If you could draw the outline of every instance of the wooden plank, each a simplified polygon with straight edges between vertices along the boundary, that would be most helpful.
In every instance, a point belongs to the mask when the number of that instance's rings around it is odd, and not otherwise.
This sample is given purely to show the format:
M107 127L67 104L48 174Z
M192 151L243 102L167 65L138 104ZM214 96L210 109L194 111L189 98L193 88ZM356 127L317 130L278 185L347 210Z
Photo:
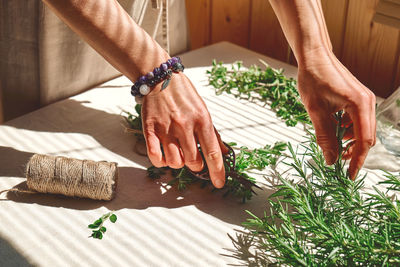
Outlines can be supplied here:
M289 51L289 46L287 42L278 20L269 2L265 0L253 0L251 10L250 22L251 24L249 48L253 50L288 63Z
M396 56L399 43L399 30L391 27L375 23L372 20L378 0L351 0L349 4L344 43L342 61L356 77L373 91L377 96L387 97L392 90L393 82L393 73L397 63Z
M399 47L397 54L397 67L395 71L394 72L393 82L392 91L393 92L398 88L400 87L400 35L399 37L399 41L398 39Z
M211 36L211 42L213 43L221 41L229 41L236 44L246 47L248 47L249 39L249 28L250 24L249 21L250 9L251 1L247 0L212 0L211 21L212 25Z
M1 83L0 85L0 123L1 125L4 121L3 108L3 101L2 92Z
M186 4L187 16L189 26L191 49L196 49L208 45L210 41L211 6L211 0L186 0Z
M336 1L328 0L322 0L321 3L328 31L332 45L333 51L338 58L341 58L342 54L342 50L345 30L348 4L348 0L334 0Z

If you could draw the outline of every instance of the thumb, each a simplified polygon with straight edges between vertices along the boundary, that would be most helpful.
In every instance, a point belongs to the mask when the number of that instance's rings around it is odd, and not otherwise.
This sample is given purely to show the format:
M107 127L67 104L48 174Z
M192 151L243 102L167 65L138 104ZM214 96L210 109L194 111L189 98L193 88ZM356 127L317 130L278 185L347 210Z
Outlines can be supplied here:
M338 157L338 144L336 134L336 128L334 120L331 114L325 111L318 112L310 112L309 114L315 130L317 142L322 149L325 160L328 165L335 163Z

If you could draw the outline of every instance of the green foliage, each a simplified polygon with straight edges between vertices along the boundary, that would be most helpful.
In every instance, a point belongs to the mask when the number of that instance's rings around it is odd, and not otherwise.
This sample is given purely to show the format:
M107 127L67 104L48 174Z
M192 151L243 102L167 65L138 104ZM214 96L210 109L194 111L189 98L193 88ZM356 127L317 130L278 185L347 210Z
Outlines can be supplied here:
M255 169L260 170L264 169L268 166L275 165L282 153L286 148L286 144L282 142L278 142L273 146L267 145L263 148L251 150L246 147L241 147L239 152L236 157L235 171L227 173L226 182L224 188L220 189L213 189L213 191L222 191L224 196L232 195L244 202L251 199L254 193L252 187L256 185L256 180L252 177L249 176L249 171ZM171 185L177 185L179 190L184 190L191 184L199 182L204 186L211 185L211 181L198 178L185 167L180 169L171 169L167 167L159 168L152 166L147 169L149 177L154 179L159 178L169 169L173 178L168 184ZM247 180L244 182L241 180L243 179ZM246 186L248 184L251 186Z
M395 193L400 191L400 177L386 172L386 180L380 183L386 185L388 189L385 193L374 187L374 193L363 193L364 183L366 176L360 177L354 181L348 179L341 159L333 166L326 166L324 161L323 154L316 143L315 136L311 135L309 141L301 146L307 151L301 154L289 144L290 157L290 165L299 181L296 182L288 177L279 176L280 183L276 185L277 191L268 198L269 209L260 217L248 212L251 217L244 224L251 232L251 241L248 245L258 249L258 261L265 260L276 265L301 266L386 266L400 265L400 202L397 198L393 199L387 193Z
M234 96L250 100L258 100L265 104L269 104L276 113L277 116L284 120L287 126L295 126L298 122L312 124L305 109L300 100L299 94L296 88L296 81L292 78L285 77L282 70L278 70L271 68L266 62L259 60L266 66L263 71L259 66L254 65L247 69L242 68L242 62L237 62L232 65L230 70L224 66L222 62L217 63L214 59L212 65L212 69L206 72L209 76L209 84L215 88L217 96L225 92Z
M262 170L269 166L276 165L278 159L287 148L287 144L283 142L278 142L273 145L267 145L262 148L256 149L251 150L244 146L241 147L239 153L236 157L236 171L241 172L248 171L252 169Z
M237 238L232 240L236 248L233 255L251 265L316 266L387 266L400 265L400 200L389 195L400 191L400 177L386 172L386 179L379 184L386 185L387 191L383 192L374 187L374 193L363 193L365 176L352 181L348 177L341 157L333 166L326 166L323 155L316 142L314 135L309 132L310 140L300 146L306 151L300 154L290 143L288 147L290 154L286 163L295 173L289 177L278 174L279 183L275 186L277 190L268 200L268 209L261 218L248 211L250 218L244 224L250 232L237 234ZM217 95L226 92L235 96L252 100L256 99L271 105L278 117L282 118L288 126L293 126L300 122L311 124L308 116L299 99L294 80L285 78L281 71L274 70L267 66L264 71L255 66L242 71L240 62L235 63L230 70L214 60L212 70L208 72L210 84L215 87ZM341 126L342 111L335 116L338 121L337 133L340 156L344 152L342 138L346 129ZM254 168L263 167L258 161L258 157L252 160L254 155L241 154L247 159L243 164L239 155L237 161L239 165L250 169L249 161L253 162Z
M88 225L88 228L92 230L92 233L90 237L101 240L103 238L104 234L107 230L108 229L104 226L103 225L108 219L113 223L115 223L117 220L117 216L112 212L108 212L102 216L93 223Z

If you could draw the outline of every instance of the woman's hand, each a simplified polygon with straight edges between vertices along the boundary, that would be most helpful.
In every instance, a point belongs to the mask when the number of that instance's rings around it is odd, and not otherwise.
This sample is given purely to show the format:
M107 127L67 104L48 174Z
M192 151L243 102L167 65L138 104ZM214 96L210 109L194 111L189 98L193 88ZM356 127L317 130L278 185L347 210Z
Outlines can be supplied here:
M354 180L359 170L362 166L370 148L376 143L375 95L372 92L357 80L337 59L333 54L323 50L323 52L314 51L306 56L307 60L306 63L299 63L298 83L298 89L315 129L317 142L323 151L325 159L328 164L332 164L338 159L338 145L335 133L336 125L333 115L336 111L345 110L345 117L353 123L352 131L346 135L354 141L347 154L347 157L351 158L349 169L349 177Z
M185 165L193 171L197 172L203 170L204 164L201 155L197 147L199 142L208 167L211 179L215 187L219 188L223 187L225 180L225 171L222 156L227 150L221 141L218 134L215 130L208 111L205 104L188 78L183 73L174 74L167 88L161 91L161 83L156 86L144 99L142 107L142 115L144 135L146 140L148 156L155 167L168 166L172 168L180 168Z
M225 179L221 149L225 149L213 127L210 116L204 103L187 77L182 74L174 74L168 87L160 92L161 84L157 85L150 94L145 97L142 109L144 132L147 144L148 154L153 164L158 167L165 166L180 168L185 164L194 171L200 171L203 167L202 158L197 148L197 142L201 145L213 184L218 188L223 187ZM165 50L141 28L134 22L117 1L101 0L82 1L78 0L43 0L47 5L68 25L85 40L111 64L133 82L137 80L141 74L145 74L169 58ZM165 157L161 150L161 143Z

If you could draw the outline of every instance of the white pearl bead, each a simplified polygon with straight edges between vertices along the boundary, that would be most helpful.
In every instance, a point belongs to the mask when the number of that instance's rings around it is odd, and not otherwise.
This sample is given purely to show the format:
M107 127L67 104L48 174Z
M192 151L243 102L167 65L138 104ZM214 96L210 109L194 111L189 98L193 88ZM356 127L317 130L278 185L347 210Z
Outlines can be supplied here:
M135 102L138 104L142 104L143 102L143 97L141 96L135 96Z
M149 94L150 90L150 87L145 84L144 84L140 86L139 90L142 95L146 95Z

